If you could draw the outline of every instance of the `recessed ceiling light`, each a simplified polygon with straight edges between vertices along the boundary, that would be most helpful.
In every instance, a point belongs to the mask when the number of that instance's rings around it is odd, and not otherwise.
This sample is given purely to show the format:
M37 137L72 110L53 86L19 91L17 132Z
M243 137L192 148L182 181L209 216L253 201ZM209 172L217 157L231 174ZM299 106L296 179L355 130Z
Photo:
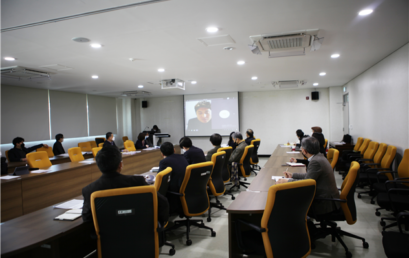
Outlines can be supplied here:
M259 79L257 78L259 77L254 76L250 79L255 80Z
M324 72L319 73L320 76L325 76L327 74Z
M197 81L191 81L191 84L197 84Z
M141 85L138 85L138 88L143 88L145 86Z
M237 64L240 65L244 65L245 63L245 61L238 61Z
M92 78L94 79L98 79L100 77L97 75L93 75Z
M340 57L340 54L334 53L336 54L332 54L331 57L332 58L336 58Z
M101 48L102 46L102 45L97 43L93 43L92 45L91 43L91 47L96 48Z
M361 16L365 16L370 14L374 11L371 9L363 9L365 10L361 10L358 14Z
M320 84L318 83L313 83L313 86L318 86Z
M207 26L206 31L210 33L214 33L218 31L219 29L216 27L208 27Z
M8 61L15 61L15 58L11 57L5 57L4 59Z
M160 68L159 67L158 72L164 72L166 70L162 68Z

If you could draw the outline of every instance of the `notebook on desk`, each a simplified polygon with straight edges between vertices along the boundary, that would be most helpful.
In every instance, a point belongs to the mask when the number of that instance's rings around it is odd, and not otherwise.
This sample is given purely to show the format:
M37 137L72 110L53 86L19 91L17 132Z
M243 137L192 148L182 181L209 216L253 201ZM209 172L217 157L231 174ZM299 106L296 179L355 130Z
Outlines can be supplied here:
M28 174L30 174L29 167L27 166L23 166L21 167L16 167L14 171L13 175L18 176Z

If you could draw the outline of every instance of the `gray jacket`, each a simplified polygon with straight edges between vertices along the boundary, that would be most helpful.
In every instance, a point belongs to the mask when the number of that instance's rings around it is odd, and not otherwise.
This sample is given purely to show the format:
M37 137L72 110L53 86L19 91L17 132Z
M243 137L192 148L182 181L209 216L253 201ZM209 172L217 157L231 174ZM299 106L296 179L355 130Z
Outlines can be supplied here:
M241 159L244 152L245 148L247 145L245 141L243 140L236 148L232 153L230 157L229 162L240 162L240 158Z
M206 161L211 161L212 157L213 154L217 153L218 149L222 147L220 146L215 146L214 148L208 151L206 157Z
M340 197L336 184L333 170L328 160L322 153L318 153L312 157L307 168L307 173L294 173L292 177L288 182L295 181L305 179L314 179L316 182L316 191L315 198L334 198L339 199ZM324 201L313 201L311 208L314 214L322 214L329 213L335 210L339 209L340 205L338 202Z

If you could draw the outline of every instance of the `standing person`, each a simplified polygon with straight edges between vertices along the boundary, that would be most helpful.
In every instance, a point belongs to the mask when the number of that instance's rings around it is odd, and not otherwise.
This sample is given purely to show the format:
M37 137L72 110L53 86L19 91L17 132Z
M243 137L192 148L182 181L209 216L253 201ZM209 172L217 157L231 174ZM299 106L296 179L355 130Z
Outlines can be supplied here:
M161 131L158 127L157 125L154 125L152 129L152 133L154 134L157 133L161 133ZM157 145L155 146L160 146L162 142L162 140L160 137L158 141L157 140ZM153 140L152 141L153 143Z
M247 139L246 137L245 141L247 145L251 145L251 141L255 140L254 135L254 131L252 129L248 129L246 132L246 135Z
M229 135L229 139L228 146L232 147L233 152L237 146L238 145L234 142L233 138L233 134L236 132L231 132L230 137Z
M114 143L115 138L112 132L108 132L107 134L106 132L106 140L103 145L103 147L110 146L114 146L116 147L115 141Z
M145 134L141 133L138 135L138 139L135 143L135 148L138 149L144 149L149 147L149 143L148 145L145 141Z
M55 137L56 141L53 146L53 152L55 156L62 154L66 153L65 152L64 147L63 149L62 143L64 140L64 136L61 134L57 134Z
M211 161L212 157L213 154L217 153L218 149L221 148L222 138L223 137L219 134L215 133L210 136L210 141L214 148L208 151L206 157L206 161Z
M14 148L10 149L8 154L10 162L14 162L27 161L26 156L26 154L31 152L39 148L43 147L48 148L49 146L45 144L42 144L36 145L32 147L26 148L24 143L24 139L20 137L13 138L13 142Z
M206 159L203 150L192 145L192 140L188 137L182 137L179 143L181 148L185 150L184 156L188 162L189 165L204 162L206 162Z

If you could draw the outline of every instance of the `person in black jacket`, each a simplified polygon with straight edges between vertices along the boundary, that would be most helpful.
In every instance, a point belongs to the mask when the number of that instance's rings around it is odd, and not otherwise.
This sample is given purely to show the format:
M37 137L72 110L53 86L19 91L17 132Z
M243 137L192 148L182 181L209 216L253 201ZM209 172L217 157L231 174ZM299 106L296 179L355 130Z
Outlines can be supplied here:
M55 136L56 142L54 143L53 150L54 155L58 155L66 153L65 152L65 151L62 145L63 140L64 142L64 136L62 134L58 134Z
M254 135L254 133L252 129L248 129L246 132L247 139L246 137L245 141L247 145L251 145L251 141L254 140L255 140Z
M138 140L135 143L135 148L138 149L144 149L149 147L149 144L147 144L145 139L145 135L144 133L140 133L138 136Z
M96 191L120 188L142 186L147 185L144 176L124 175L120 173L123 167L121 152L115 146L104 146L98 153L95 159L98 167L102 173L101 177L81 190L84 198L84 202L82 212L82 217L84 222L93 222L90 199L91 194ZM158 219L161 223L168 221L169 213L169 205L167 199L159 193L157 193L158 203ZM138 208L138 203L135 203L135 208Z
M108 132L107 134L106 132L106 140L103 145L103 147L110 146L114 146L116 147L115 141L114 143L115 138L112 132Z
M229 135L229 139L228 146L232 147L233 152L237 146L238 145L234 142L233 137L232 137L235 132L231 132L230 137Z
M16 137L13 141L14 148L10 149L8 154L10 162L14 162L27 161L26 156L26 154L31 152L39 148L43 147L48 148L48 145L44 144L35 145L35 146L28 148L26 148L24 143L24 139L20 137Z
M160 149L161 153L164 158L160 161L159 166L159 172L164 171L167 167L171 167L172 169L169 185L169 189L168 190L172 192L179 193L180 187L183 181L185 174L187 165L189 165L186 159L182 155L173 153L175 152L173 144L169 142L166 142L161 145ZM167 194L168 199L170 208L170 214L178 213L182 213L182 207L179 196L172 194Z
M215 133L210 136L210 141L214 147L213 149L209 150L206 156L206 161L211 161L212 157L213 154L217 153L219 148L221 148L222 136L219 134Z
M188 162L189 165L204 162L206 162L206 159L203 150L192 145L192 140L188 137L182 137L179 143L181 148L185 150L184 156Z

